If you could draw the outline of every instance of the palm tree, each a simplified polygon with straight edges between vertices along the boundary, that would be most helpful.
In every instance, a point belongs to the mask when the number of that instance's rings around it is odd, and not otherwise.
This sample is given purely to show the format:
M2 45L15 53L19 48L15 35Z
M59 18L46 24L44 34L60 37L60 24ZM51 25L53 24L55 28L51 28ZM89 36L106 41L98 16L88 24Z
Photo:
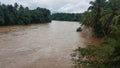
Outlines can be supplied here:
M108 4L106 6L106 8L105 6L101 14L102 16L100 20L101 21L104 34L108 34L112 31L111 27L118 24L120 21L120 9L119 11L120 5L119 7L120 1L118 0L112 0L108 1Z
M83 13L82 16L82 25L91 26L92 26L92 22L91 24L92 20L92 17L90 16L92 16L90 12L87 11Z
M101 34L101 36L104 35L104 34L101 29L102 27L101 26L100 17L101 19L101 14L102 10L106 3L106 0L94 0L96 1L91 1L90 3L91 5L88 9L89 13L90 11L92 16L90 17L92 17L91 22L93 29L97 36L98 34L100 36Z

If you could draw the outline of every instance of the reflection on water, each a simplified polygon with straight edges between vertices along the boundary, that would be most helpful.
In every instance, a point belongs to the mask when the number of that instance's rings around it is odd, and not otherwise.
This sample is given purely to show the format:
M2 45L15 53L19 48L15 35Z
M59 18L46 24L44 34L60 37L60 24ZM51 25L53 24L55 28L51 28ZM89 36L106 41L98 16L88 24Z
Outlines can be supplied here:
M70 54L71 54L73 50L80 46L83 47L85 47L85 42L83 42L87 39L85 38L81 35L81 33L76 32L76 30L79 26L79 23L75 22L56 21L55 21L52 21L52 23L46 24L33 25L25 26L12 26L0 27L0 68L71 68L72 63L71 60Z

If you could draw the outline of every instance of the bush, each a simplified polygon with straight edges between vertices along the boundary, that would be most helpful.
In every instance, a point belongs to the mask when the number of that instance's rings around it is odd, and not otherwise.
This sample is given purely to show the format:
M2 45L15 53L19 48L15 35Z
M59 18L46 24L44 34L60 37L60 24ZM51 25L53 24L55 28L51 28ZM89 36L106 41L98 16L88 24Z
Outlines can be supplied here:
M82 28L80 26L77 30L77 32L81 32L82 30Z

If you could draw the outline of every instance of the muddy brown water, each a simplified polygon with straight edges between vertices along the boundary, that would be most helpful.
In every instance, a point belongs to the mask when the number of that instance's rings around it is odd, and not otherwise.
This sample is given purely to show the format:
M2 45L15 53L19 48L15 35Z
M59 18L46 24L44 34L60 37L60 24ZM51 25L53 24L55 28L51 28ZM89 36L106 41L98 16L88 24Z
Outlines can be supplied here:
M8 26L0 27L0 68L72 68L72 63L70 54L74 51L73 50L77 48L78 47L85 47L85 40L87 40L89 34L87 34L87 38L85 34L86 33L80 33L76 32L76 30L79 26L79 23L77 22L56 21L52 21L52 23L46 24L40 24L24 26Z

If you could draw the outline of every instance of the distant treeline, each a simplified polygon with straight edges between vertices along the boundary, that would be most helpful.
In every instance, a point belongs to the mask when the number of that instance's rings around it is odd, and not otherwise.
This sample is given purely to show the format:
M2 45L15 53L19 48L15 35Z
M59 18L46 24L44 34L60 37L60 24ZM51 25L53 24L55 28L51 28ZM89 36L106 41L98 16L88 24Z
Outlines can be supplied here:
M81 17L81 14L79 13L53 13L55 14L51 14L53 15L51 16L53 20L68 21L80 21Z
M22 25L34 23L44 23L51 22L51 18L50 17L51 13L48 9L42 8L39 7L33 10L31 10L27 7L23 7L22 5L18 5L16 2L13 7L13 5L9 5L1 4L0 2L0 24L1 26L8 25Z

